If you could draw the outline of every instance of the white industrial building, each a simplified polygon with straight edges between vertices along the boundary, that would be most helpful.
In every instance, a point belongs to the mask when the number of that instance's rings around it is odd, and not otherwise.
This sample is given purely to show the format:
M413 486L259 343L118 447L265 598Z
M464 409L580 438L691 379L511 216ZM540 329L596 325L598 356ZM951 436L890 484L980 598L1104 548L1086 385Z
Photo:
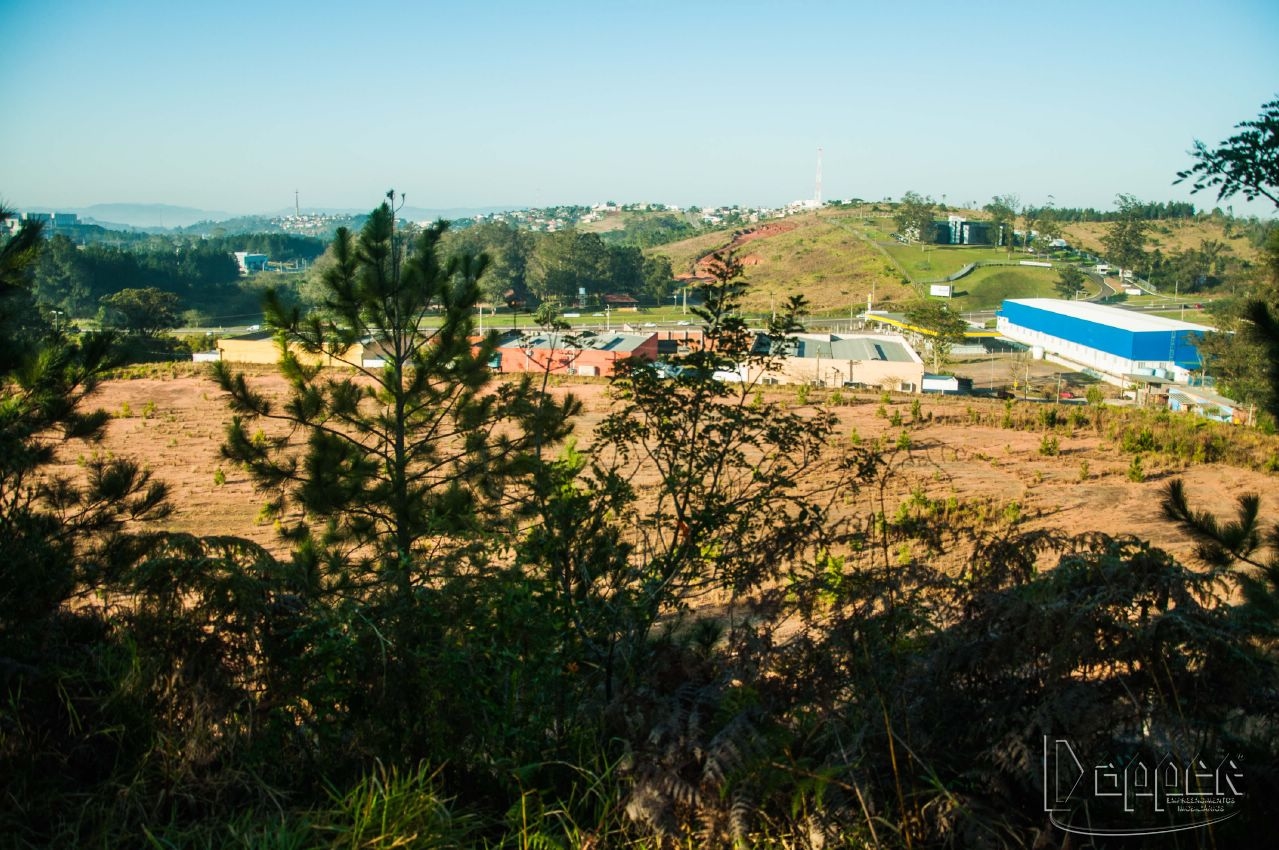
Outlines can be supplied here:
M1137 377L1148 377L1185 384L1202 365L1196 345L1204 334L1215 330L1206 326L1088 302L1033 298L1005 300L997 316L997 329L1004 337L1029 346L1037 355L1078 367L1112 383L1122 385Z

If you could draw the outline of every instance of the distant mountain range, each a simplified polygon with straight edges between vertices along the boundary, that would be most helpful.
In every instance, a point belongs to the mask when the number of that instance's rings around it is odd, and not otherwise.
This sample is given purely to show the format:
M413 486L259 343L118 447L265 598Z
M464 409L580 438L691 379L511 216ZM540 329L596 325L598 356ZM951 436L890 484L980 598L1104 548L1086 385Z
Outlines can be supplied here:
M46 206L21 207L23 212L73 213L86 223L100 225L106 227L147 229L181 227L206 219L225 219L231 217L229 213L164 204L105 203L83 207L67 206L50 207Z
M115 229L163 229L187 227L198 222L219 222L243 216L222 211L216 211L164 204L105 203L82 207L60 207L36 206L23 209L30 212L63 212L76 214L85 222ZM440 218L455 219L521 208L513 205L476 208L437 208L405 207L399 211L399 218L416 221L428 221ZM304 208L303 213L335 215L365 215L372 209L336 208ZM283 217L293 214L293 208L284 208L255 215L267 218Z

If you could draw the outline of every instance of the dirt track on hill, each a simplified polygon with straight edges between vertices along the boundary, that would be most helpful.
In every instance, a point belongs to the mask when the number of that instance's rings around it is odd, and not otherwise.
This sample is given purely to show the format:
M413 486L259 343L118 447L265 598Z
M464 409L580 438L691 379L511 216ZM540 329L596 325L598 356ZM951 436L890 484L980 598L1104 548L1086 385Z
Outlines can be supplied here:
M911 458L892 485L894 501L919 487L932 496L989 499L1001 503L1016 502L1030 527L1052 527L1068 533L1095 531L1134 535L1189 558L1191 543L1160 516L1161 488L1175 474L1185 479L1195 503L1216 511L1228 510L1240 492L1274 493L1275 476L1213 464L1172 471L1147 463L1148 478L1140 484L1127 480L1129 458L1087 428L1059 438L1060 454L1048 458L1039 453L1042 433L968 424L967 409L1003 403L976 399L922 398L923 422L911 428ZM174 509L166 527L194 534L238 534L279 550L274 528L257 520L264 498L241 469L221 458L220 447L231 415L220 390L206 377L109 381L91 401L114 415L97 450L138 460L172 488ZM855 403L833 409L840 419L839 442L847 447L854 428L863 442L882 435L890 446L902 430L877 412L882 404L876 395L849 399ZM589 446L589 435L611 405L602 382L565 387L584 401L584 413L576 428L580 445ZM874 509L869 491L844 498L842 510L853 517ZM282 397L286 386L280 376L266 373L253 379L260 391ZM898 396L887 406L909 421L912 397ZM58 472L76 474L75 448L68 448ZM1264 516L1273 517L1279 507L1272 498L1262 503ZM1080 480L1083 462L1088 465L1088 478ZM214 483L220 469L225 483Z

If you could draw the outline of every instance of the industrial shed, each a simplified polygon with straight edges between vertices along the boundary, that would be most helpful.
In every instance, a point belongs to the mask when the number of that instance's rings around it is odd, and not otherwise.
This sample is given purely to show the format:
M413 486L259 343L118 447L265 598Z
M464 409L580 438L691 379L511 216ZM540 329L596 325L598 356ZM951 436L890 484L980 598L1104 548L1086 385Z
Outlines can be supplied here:
M1036 352L1080 366L1115 384L1125 384L1125 376L1149 376L1185 383L1192 372L1202 367L1196 344L1211 327L1092 303L1051 299L1006 299L997 315L997 329L1001 335L1029 346Z
M1178 387L1169 388L1168 397L1169 410L1189 412L1199 416L1221 422L1252 424L1250 412L1233 400L1217 394L1203 387Z
M222 360L235 363L273 365L279 363L280 351L274 331L260 331L218 340L216 352L200 353L195 356L197 362L204 360ZM387 359L385 345L367 337L355 343L339 356L312 354L302 351L297 345L291 345L291 349L301 362L311 365L321 364L325 366L359 366L363 368L383 368Z
M497 351L501 372L537 372L589 376L612 376L619 362L634 359L656 361L658 356L658 336L654 333L637 334L612 332L599 333L579 332L575 334L555 334L541 333L517 337L501 344Z
M857 334L797 334L786 338L779 368L767 372L757 369L747 379L773 383L801 383L837 387L849 384L908 392L920 392L924 370L924 362L901 335Z

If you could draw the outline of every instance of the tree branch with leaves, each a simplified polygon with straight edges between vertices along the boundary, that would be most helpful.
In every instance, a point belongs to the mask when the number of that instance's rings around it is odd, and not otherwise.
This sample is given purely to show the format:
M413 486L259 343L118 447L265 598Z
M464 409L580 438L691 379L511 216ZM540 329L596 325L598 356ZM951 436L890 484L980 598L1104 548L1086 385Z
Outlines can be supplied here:
M1262 105L1258 118L1241 122L1235 126L1240 132L1211 148L1199 140L1195 140L1190 154L1196 161L1195 165L1178 173L1174 184L1190 181L1194 192L1216 188L1219 202L1241 193L1248 202L1264 196L1279 208L1279 102L1278 98Z

